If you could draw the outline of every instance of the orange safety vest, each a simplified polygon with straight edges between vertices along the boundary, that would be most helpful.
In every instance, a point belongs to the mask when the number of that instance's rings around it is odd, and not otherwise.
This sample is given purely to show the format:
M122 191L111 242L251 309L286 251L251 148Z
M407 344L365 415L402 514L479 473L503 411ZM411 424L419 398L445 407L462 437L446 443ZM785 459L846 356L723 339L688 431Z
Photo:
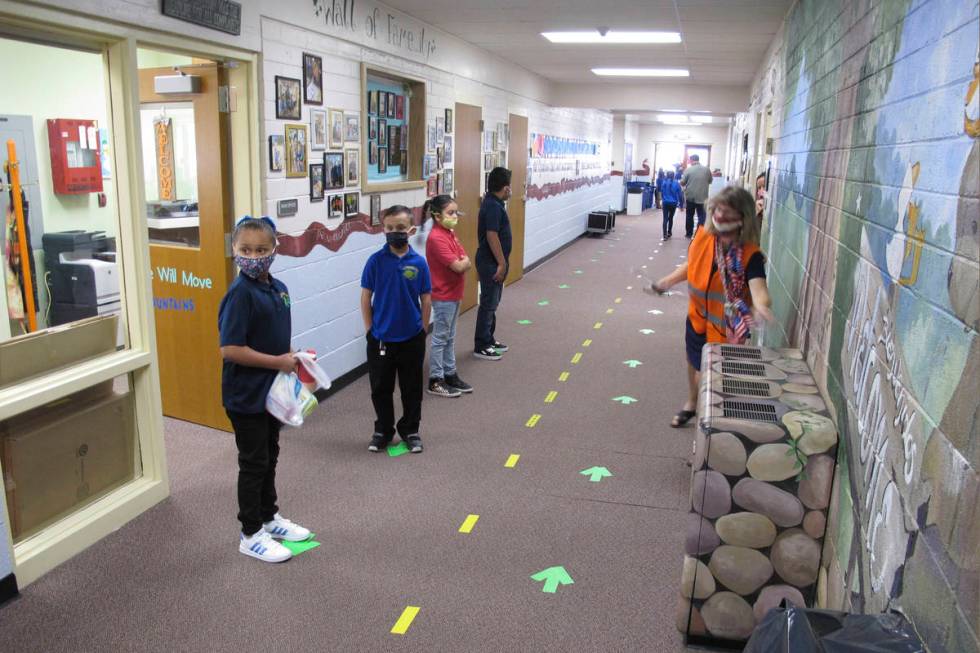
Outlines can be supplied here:
M706 232L704 228L699 228L689 248L688 255L688 288L690 298L688 312L688 317L695 332L706 335L708 342L726 342L724 311L726 297L722 280L719 272L714 264L716 238ZM758 246L751 244L743 244L743 264L747 264L753 255L761 250ZM751 305L751 296L745 299Z

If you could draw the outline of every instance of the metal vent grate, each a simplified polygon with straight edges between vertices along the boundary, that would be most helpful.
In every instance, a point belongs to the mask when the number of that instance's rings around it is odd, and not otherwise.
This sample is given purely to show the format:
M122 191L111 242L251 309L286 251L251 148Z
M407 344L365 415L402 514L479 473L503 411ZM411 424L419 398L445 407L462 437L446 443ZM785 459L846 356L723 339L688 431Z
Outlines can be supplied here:
M734 358L754 360L761 360L762 352L754 348L730 345L720 345L721 355L725 358Z
M744 380L728 377L722 377L722 389L725 394L761 397L772 397L771 389L768 383Z
M778 422L775 407L769 404L760 403L749 401L745 401L726 399L723 402L723 416L733 418L774 423Z
M762 363L736 361L728 360L722 360L722 373L729 375L737 375L748 376L765 377L765 369Z

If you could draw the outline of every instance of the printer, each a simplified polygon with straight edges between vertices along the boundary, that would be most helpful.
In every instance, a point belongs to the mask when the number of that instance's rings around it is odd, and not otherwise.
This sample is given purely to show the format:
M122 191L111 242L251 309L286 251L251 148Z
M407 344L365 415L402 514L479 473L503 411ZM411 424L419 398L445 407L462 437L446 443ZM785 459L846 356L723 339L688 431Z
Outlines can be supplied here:
M45 265L47 271L50 307L49 325L53 326L99 315L119 312L121 308L119 270L115 258L115 240L105 236L105 232L76 230L72 231L45 233L42 237Z

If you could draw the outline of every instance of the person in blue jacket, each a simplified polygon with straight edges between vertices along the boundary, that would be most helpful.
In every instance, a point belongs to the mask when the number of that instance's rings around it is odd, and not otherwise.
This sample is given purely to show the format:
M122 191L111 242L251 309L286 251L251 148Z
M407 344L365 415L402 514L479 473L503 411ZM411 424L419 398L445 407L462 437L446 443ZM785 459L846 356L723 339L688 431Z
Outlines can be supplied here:
M674 172L668 172L662 184L662 208L663 214L662 235L663 241L671 238L672 234L673 218L679 202L682 192L680 185L676 180Z
M666 177L664 170L660 168L656 176L655 187L655 205L657 209L662 209L662 189L664 181Z

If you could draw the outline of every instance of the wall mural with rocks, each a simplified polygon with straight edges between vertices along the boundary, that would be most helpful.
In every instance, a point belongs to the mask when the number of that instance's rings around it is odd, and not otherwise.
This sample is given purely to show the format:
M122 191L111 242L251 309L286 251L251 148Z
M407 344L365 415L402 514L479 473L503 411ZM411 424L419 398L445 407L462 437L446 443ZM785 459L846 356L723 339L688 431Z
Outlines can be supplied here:
M817 589L819 605L856 612L898 610L907 615L931 651L980 652L980 266L980 7L975 0L800 0L788 14L782 36L753 91L753 106L745 125L772 108L774 186L765 218L770 283L778 326L767 330L766 345L801 348L840 432L839 463Z
M814 603L837 447L837 431L800 351L762 349L714 344L704 347L698 425L691 481L691 510L687 527L677 627L692 640L746 640L769 609L777 606L785 598L800 607Z

